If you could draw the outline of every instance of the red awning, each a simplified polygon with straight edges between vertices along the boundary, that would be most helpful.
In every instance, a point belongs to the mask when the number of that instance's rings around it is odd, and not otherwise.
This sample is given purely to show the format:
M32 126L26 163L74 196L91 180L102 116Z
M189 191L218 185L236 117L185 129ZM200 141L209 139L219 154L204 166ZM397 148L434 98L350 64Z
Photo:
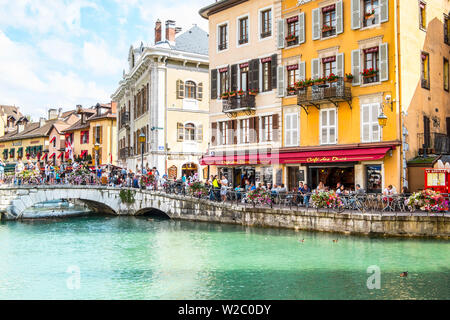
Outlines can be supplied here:
M65 152L60 152L60 153L57 158L60 159L64 153Z
M49 154L45 153L44 153L41 159L42 160L44 160L47 156Z
M54 136L50 141L51 144L56 138L56 136Z
M199 163L202 165L241 165L264 164L279 164L302 163L326 163L349 162L370 161L383 159L386 153L386 152L393 148L390 147L381 147L377 148L349 149L326 150L322 151L295 152L287 153L266 154L236 155L204 156Z
M50 156L50 158L53 158L55 155L55 153L52 153Z

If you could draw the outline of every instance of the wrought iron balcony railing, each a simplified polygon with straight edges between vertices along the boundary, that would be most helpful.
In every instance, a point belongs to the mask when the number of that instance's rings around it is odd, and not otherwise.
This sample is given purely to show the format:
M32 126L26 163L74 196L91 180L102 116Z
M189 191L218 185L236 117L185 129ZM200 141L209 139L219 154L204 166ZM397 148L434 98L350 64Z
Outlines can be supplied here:
M229 97L227 99L223 99L223 112L225 113L236 112L246 110L254 110L256 107L255 99L255 95L252 95L248 93L243 94L245 95L240 95L236 94L235 96Z
M339 102L347 102L351 108L352 95L351 90L351 83L346 82L342 76L335 82L327 82L323 84L319 85L314 85L297 90L297 95L298 105L304 108L310 106L314 106L320 108L320 104L333 103L337 107Z
M130 116L129 112L123 112L121 115L120 122L122 127L125 126L129 125L130 117Z
M119 154L120 159L125 159L131 156L131 149L130 147L127 147L120 149Z
M418 133L418 144L419 154L421 155L425 153L428 154L446 154L450 153L450 137L445 134L437 133L423 134L425 133Z

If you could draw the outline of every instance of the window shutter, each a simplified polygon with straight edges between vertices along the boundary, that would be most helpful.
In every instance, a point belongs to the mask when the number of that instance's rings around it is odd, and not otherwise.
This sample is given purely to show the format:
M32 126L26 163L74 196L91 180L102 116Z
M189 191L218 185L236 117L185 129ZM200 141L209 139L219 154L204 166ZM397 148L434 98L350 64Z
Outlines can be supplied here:
M237 124L237 120L232 120L232 130L233 144L235 144L235 145L239 142L237 141L238 139Z
M299 117L297 113L292 115L291 116L291 120L292 124L291 126L292 138L291 136L292 145L297 146L299 145Z
M217 81L218 73L217 69L213 69L215 70L211 70L211 99L217 99Z
M227 140L226 144L231 145L233 144L233 120L229 120L227 121L228 125Z
M277 20L278 35L277 40L277 46L279 49L284 48L285 40L285 24L284 19L281 19Z
M250 64L249 73L249 88L253 90L258 90L259 92L259 59L253 59L255 60L251 60Z
M291 138L291 116L290 114L286 114L285 117L285 125L284 142L285 146L290 146L292 145Z
M316 58L311 60L311 74L313 79L316 79L320 77L320 63L319 58Z
M217 128L217 122L212 122L211 125L211 142L213 146L216 146L217 144L218 135Z
M273 136L273 140L274 142L278 142L279 140L279 115L277 114L273 114L272 119L272 124Z
M344 28L343 23L343 1L341 0L336 3L336 34L340 34L343 33Z
M271 85L272 89L277 88L277 74L278 58L277 54L273 54L271 58Z
M380 81L387 81L389 77L388 55L388 43L382 43L379 48L380 54L379 65Z
M285 73L284 66L281 65L277 67L277 71L278 77L277 75L278 84L277 88L278 92L278 97L283 97L285 93L285 87L284 89L285 82L284 77L285 79Z
M255 142L259 142L261 140L260 137L260 132L259 121L259 117L254 117L255 129Z
M449 29L448 24L450 23L449 21L450 17L446 16L444 18L444 25L443 23L444 29L444 42L448 44L449 42Z
M389 5L389 1L387 0L380 0L380 21L381 23L386 22L389 20L389 8L388 10Z
M177 80L177 99L183 99L184 97L184 82L181 80ZM139 104L140 106L140 103Z
M304 61L299 61L299 79L300 81L304 81L306 78L306 62Z
M304 43L306 38L305 37L305 13L303 12L299 14L299 44L300 44Z
M317 40L320 39L320 9L318 8L312 10L312 38L313 40Z
M184 125L181 123L177 123L177 141L183 141L184 137Z
M360 85L361 81L360 68L360 50L354 50L353 49L351 58L352 70L353 80L352 84L355 86L356 85Z
M336 59L337 64L336 62L337 69L336 67L337 72L337 76L342 77L344 77L345 73L344 75L345 68L344 70L344 53L340 53L342 54L337 54Z
M196 139L199 143L200 142L203 140L203 125L201 124L196 127Z
M257 118L253 117L249 119L249 142L252 143L256 142L256 137L255 120Z
M327 110L320 110L319 129L319 134L320 144L324 144L326 140L326 135L327 133L325 129L324 131L324 126L328 125L327 124L326 116L327 114Z
M102 134L103 133L102 126L97 127L98 129L99 143L101 144L103 143Z
M354 30L359 29L361 26L361 1L359 0L352 0L351 3L351 28Z
M361 141L364 142L369 142L370 140L370 106L372 105L361 105Z
M237 91L237 72L238 66L236 64L231 66L231 83L230 90L233 91Z
M197 87L197 100L202 101L203 97L203 83L199 83Z
M377 103L373 104L372 103L371 114L371 119L372 134L371 138L373 142L377 142L380 141L380 129L377 118L378 118L380 107L381 106Z

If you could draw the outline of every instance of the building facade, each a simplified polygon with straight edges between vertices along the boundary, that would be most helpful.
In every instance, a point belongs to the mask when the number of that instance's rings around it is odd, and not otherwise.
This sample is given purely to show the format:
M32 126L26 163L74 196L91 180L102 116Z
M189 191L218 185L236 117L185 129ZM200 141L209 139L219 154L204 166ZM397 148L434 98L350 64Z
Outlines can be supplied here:
M115 102L105 104L98 104L92 108L84 109L80 106L77 106L77 113L79 117L78 121L63 131L66 139L71 142L74 158L76 160L87 160L93 165L103 165L108 164L117 165L117 106ZM68 158L68 154L65 154L66 158Z
M210 121L211 139L208 151L202 159L202 164L209 166L210 175L226 176L229 182L235 187L243 184L246 178L253 183L282 183L282 168L272 161L272 156L278 154L278 150L281 146L281 100L279 96L279 76L278 71L281 60L281 52L277 45L277 21L281 16L281 1L265 0L257 0L241 1L232 0L216 2L200 10L200 15L209 21L210 36L209 41L210 73Z
M200 178L204 177L204 167L200 165L199 160L208 143L209 86L208 75L208 34L195 25L182 34L181 29L176 27L174 21L168 20L165 25L165 36L163 40L163 27L159 19L155 25L155 42L153 46L144 47L142 43L139 48L130 48L128 60L130 69L124 75L111 99L118 103L118 151L119 165L135 171L141 169L141 161L145 167L157 168L161 174L165 171L171 179L178 179L184 174L188 175L198 173ZM140 136L145 137L145 142L140 142Z

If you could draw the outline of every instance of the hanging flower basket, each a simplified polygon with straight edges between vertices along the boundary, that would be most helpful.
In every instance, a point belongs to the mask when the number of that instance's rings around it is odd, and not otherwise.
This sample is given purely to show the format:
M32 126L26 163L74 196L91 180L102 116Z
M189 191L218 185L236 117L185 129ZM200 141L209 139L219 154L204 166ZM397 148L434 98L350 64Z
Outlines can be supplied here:
M353 82L353 80L354 76L350 73L345 75L345 81L347 82L351 82L349 83Z

